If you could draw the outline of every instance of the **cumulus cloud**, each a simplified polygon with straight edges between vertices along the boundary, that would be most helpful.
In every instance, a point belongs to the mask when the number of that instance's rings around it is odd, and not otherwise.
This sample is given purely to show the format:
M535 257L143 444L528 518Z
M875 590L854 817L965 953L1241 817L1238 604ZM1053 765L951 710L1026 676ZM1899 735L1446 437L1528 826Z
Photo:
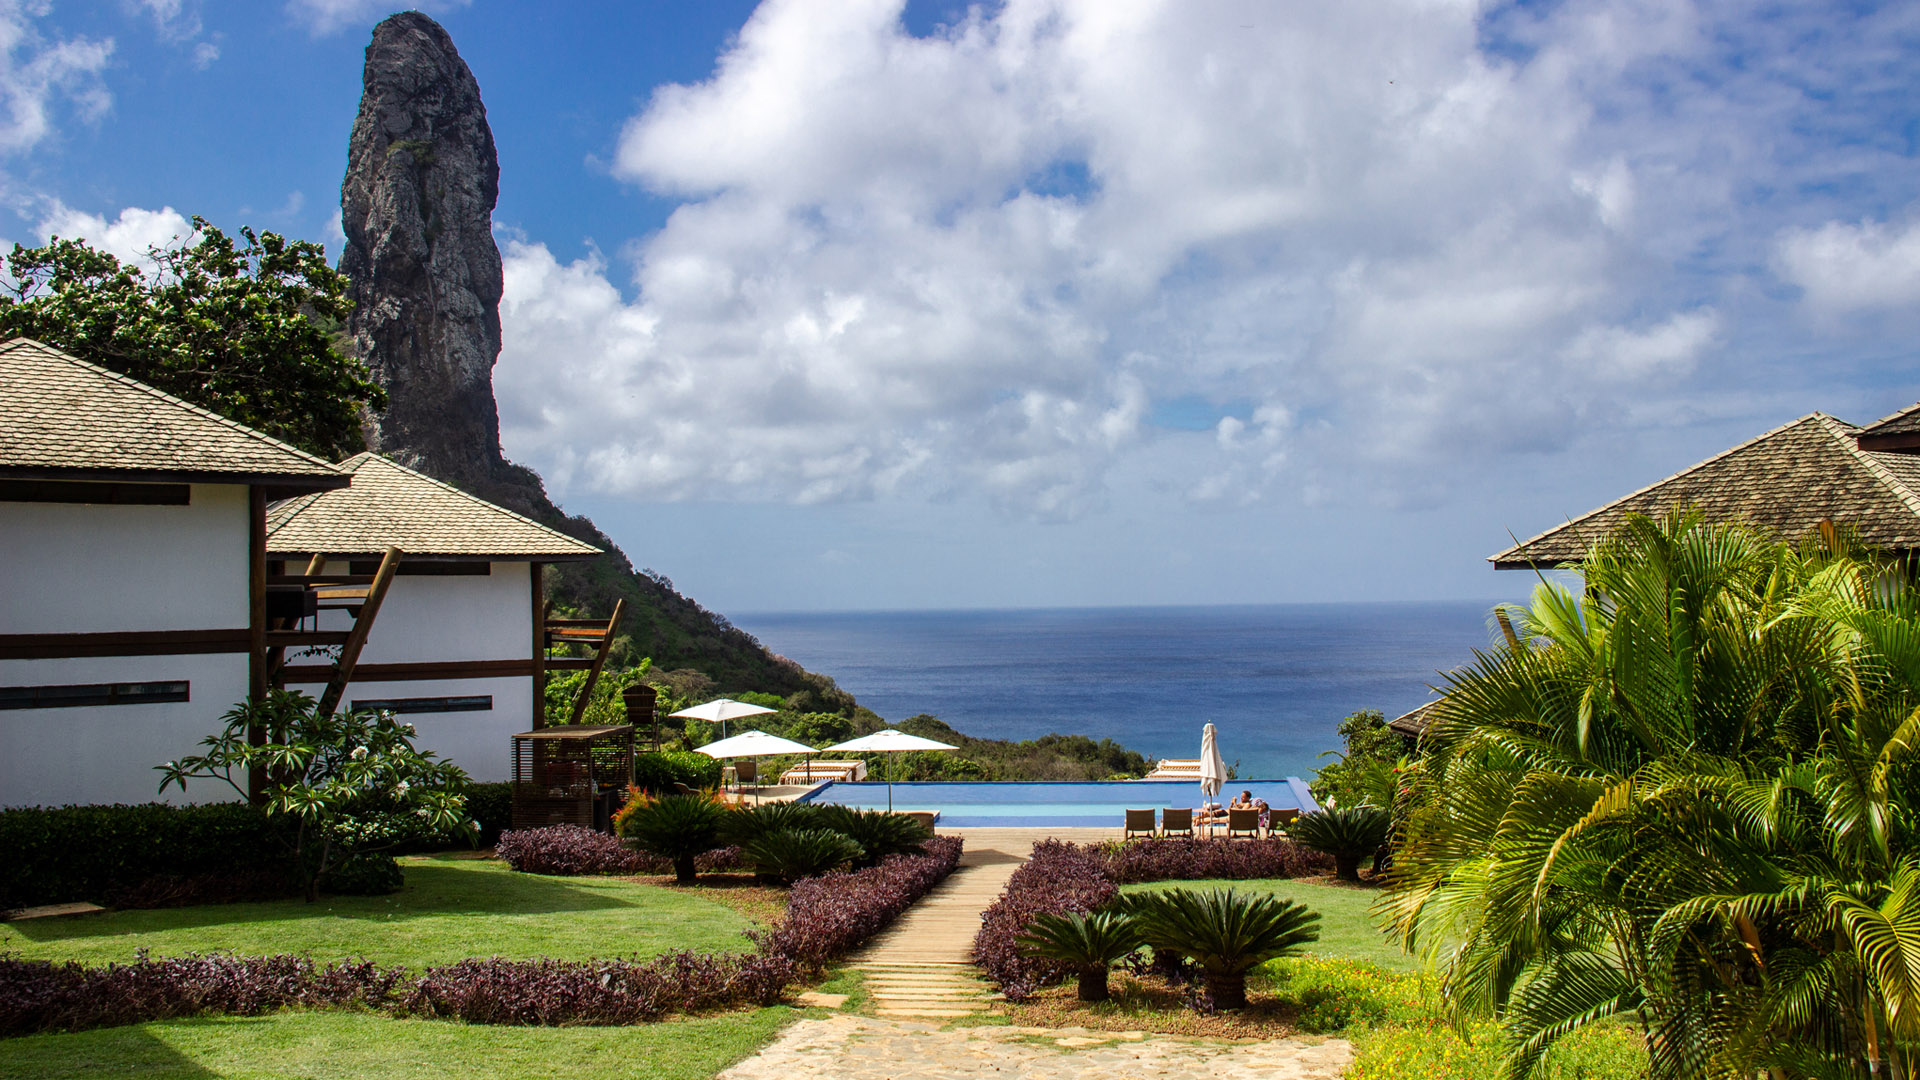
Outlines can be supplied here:
M1783 232L1778 242L1777 261L1783 277L1803 289L1806 302L1820 312L1834 314L1853 311L1910 306L1920 301L1920 221L1898 227L1876 222L1845 223L1835 221L1815 229L1794 229Z
M572 487L662 498L847 499L900 491L980 494L1013 512L1067 518L1099 503L1111 471L1156 458L1178 466L1167 482L1201 503L1360 489L1397 502L1444 497L1446 474L1464 463L1562 449L1587 425L1632 413L1651 388L1682 395L1721 343L1737 276L1694 274L1694 251L1736 248L1765 212L1743 194L1753 176L1803 175L1819 157L1775 132L1812 100L1787 84L1838 80L1827 57L1789 48L1798 30L1710 4L1579 0L1542 12L1412 0L1369 7L1157 0L1010 0L918 37L903 27L898 0L768 0L741 30L704 83L661 87L620 132L614 174L682 205L617 268L600 256L563 264L539 243L510 242L500 382L506 447ZM1145 424L1157 401L1245 401L1205 436ZM1790 74L1748 62L1756 50L1797 66Z
M41 32L36 20L47 13L46 5L24 0L0 1L0 152L19 153L39 143L52 132L55 107L65 102L85 121L95 120L111 106L111 98L100 77L115 47L111 38L49 38Z
M171 247L191 236L193 227L187 218L169 206L156 211L134 207L124 209L111 221L100 215L85 213L55 200L38 223L37 231L41 236L83 240L96 249L106 251L122 261L152 267L147 255L151 249Z
M397 10L392 0L287 0L286 9L288 16L317 37L351 28L370 30L375 23ZM467 6L470 0L422 0L410 7L432 15Z

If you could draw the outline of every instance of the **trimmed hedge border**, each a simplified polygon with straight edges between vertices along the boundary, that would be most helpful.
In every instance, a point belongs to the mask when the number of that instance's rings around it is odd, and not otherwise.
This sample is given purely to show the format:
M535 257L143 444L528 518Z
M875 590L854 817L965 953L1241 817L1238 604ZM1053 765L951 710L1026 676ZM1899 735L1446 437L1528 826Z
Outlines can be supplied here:
M7 872L0 876L0 910L80 900L135 900L150 893L176 894L195 883L243 876L253 881L284 874L292 890L284 849L275 837L276 823L243 802L180 805L166 803L30 807L0 810L0 851L6 852Z
M675 872L671 860L636 851L616 837L577 825L561 825L502 833L494 853L516 871L556 876L628 875L661 875ZM735 845L717 848L696 857L695 864L698 871L711 872L741 869L748 865Z
M974 960L1013 1002L1024 1000L1042 987L1071 975L1066 965L1022 954L1014 942L1038 914L1089 913L1114 899L1122 883L1175 880L1292 878L1331 871L1332 858L1285 840L1155 839L1080 845L1051 839L1035 844L1031 858L1012 875L1004 893L984 912L973 950Z
M479 958L431 968L411 979L404 968L362 963L319 965L301 956L246 957L210 954L93 967L0 957L0 1038L53 1030L69 1031L215 1013L253 1015L285 1007L364 1007L404 1016L451 1018L473 1023L523 1025L614 1025L653 1020L669 1014L777 1003L794 980L866 941L952 872L961 854L962 840L937 836L921 856L892 856L873 868L805 880L795 885L786 919L772 931L752 934L756 951L718 954L673 952L641 960L515 960Z

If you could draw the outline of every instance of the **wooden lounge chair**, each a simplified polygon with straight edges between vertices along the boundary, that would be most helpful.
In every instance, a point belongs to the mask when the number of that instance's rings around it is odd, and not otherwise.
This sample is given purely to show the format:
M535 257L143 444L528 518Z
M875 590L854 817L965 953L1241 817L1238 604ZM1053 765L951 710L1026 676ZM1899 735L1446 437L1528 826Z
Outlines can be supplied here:
M1155 809L1127 809L1124 813L1124 832L1123 839L1131 839L1138 835L1152 836L1156 833Z
M1229 839L1240 836L1258 839L1260 832L1259 811L1254 808L1228 808L1227 835Z
M749 758L738 760L734 766L737 785L742 786L757 785L757 760Z
M1189 837L1194 836L1193 811L1189 808L1169 808L1163 811L1163 836L1183 835Z
M1268 834L1281 833L1300 816L1300 810L1295 808L1269 810Z

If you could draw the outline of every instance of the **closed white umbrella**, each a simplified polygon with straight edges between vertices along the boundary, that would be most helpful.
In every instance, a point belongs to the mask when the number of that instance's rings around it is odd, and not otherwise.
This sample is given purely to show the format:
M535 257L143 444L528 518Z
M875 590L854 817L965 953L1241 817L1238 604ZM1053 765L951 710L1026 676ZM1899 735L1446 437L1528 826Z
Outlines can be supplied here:
M894 753L913 751L931 751L954 750L958 747L933 740L915 736L893 729L888 729L826 748L821 752ZM890 767L888 773L888 810L892 812L892 777Z
M726 733L725 724L728 720L775 712L777 710L724 698L720 698L669 714L673 717L697 719L723 724L723 738Z
M1200 778L1203 794L1209 800L1217 799L1227 777L1227 770L1218 746L1218 738L1215 724L1208 722L1203 729L1200 768Z

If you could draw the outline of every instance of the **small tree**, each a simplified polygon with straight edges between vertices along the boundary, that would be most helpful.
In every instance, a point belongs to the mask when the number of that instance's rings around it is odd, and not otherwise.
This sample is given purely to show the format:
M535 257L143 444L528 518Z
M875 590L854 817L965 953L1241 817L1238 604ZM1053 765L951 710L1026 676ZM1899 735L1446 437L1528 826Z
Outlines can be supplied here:
M413 729L388 713L358 712L321 716L314 701L303 693L274 690L262 701L248 700L224 714L225 729L201 741L207 751L155 767L165 774L159 791L177 783L183 793L190 779L218 779L246 798L247 778L258 767L268 779L259 804L263 812L293 824L283 835L309 903L317 900L321 877L356 856L386 851L402 841L434 833L458 833L473 838L478 830L465 814L465 772L412 745ZM250 733L257 729L267 733L263 744L251 744Z
M1139 928L1127 913L1118 911L1100 911L1092 913L1043 913L1035 917L1025 932L1016 939L1016 946L1023 953L1060 962L1072 968L1078 978L1077 995L1082 1002L1100 1002L1109 1000L1109 974L1112 964L1138 950L1145 942Z
M1225 889L1201 890L1173 888L1128 897L1123 909L1132 916L1144 939L1155 951L1187 956L1200 965L1209 994L1220 1009L1242 1009L1246 1004L1246 973L1267 959L1298 954L1302 946L1318 940L1320 915L1291 900Z
M678 883L691 884L696 880L695 858L716 846L728 816L728 808L711 795L669 795L657 797L635 794L616 818L616 827L620 835L633 840L641 850L672 861Z

